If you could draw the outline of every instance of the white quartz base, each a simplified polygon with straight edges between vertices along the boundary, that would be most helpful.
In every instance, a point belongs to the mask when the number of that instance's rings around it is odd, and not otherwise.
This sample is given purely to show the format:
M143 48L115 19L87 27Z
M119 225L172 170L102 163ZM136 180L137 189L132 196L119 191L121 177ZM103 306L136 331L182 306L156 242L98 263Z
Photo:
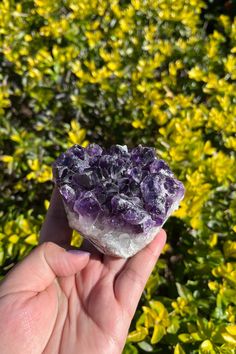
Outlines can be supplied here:
M156 227L152 229L148 234L141 233L137 234L129 234L121 230L104 229L104 226L95 222L93 223L90 218L84 217L81 215L79 216L75 213L69 210L67 206L65 206L66 211L69 225L71 228L77 230L82 236L88 240L101 252L108 255L125 258L131 257L143 248L153 240L155 236L159 231L161 227Z
M159 231L164 223L160 226L152 228L147 234L141 233L128 233L123 230L118 230L104 229L104 225L97 222L88 217L84 217L73 212L65 205L69 226L79 232L82 236L88 240L101 252L108 255L125 258L128 258L134 255L142 249L153 240ZM167 216L166 220L171 215L173 211L177 209L179 205L179 201L174 203Z

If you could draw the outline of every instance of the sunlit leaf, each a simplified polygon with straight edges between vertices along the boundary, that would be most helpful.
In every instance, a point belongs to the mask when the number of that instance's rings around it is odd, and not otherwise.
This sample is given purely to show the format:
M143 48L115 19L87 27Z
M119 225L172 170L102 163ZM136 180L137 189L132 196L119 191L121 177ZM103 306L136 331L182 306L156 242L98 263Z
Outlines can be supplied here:
M236 258L236 242L229 240L225 242L223 248L225 257L227 258L229 257Z
M174 353L175 354L186 354L186 353L180 344L179 343L175 346Z
M130 332L127 338L127 341L130 342L139 342L143 340L148 334L148 329L143 327L137 327L139 328L135 330L131 332Z
M199 353L204 354L216 354L216 351L214 350L212 342L209 340L204 340L206 341L202 342L199 348Z
M227 343L234 345L236 345L236 338L228 333L226 332L224 332L220 334L222 335L222 336Z
M183 334L178 335L179 340L180 340L184 343L190 343L194 341L191 336L192 335L185 333L181 333Z
M173 334L177 333L180 327L180 321L178 317L173 317L173 315L170 319L170 324L167 329L167 332Z
M228 333L233 336L236 336L236 325L228 325L230 326L226 326L225 328Z
M153 334L151 340L151 344L155 344L159 342L165 334L166 332L165 327L159 324L155 324Z
M176 285L179 296L191 301L193 298L191 291L185 286L180 284L181 283L176 283Z
M127 343L125 346L124 350L123 350L122 354L138 354L138 351L136 347L130 343Z

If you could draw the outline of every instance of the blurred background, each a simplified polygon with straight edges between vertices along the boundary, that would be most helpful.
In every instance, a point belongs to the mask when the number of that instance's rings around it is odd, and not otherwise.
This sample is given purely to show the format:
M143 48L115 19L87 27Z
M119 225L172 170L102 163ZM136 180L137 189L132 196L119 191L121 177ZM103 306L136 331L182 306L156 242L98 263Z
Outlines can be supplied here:
M107 146L116 143L132 146L139 144L156 147L158 155L167 161L186 188L186 196L179 209L165 225L168 235L168 243L149 280L133 320L124 353L133 354L150 352L155 353L193 354L236 353L236 163L236 1L170 0L2 0L0 4L0 178L0 277L4 276L11 267L37 245L39 231L47 210L53 186L51 171L51 164L60 153L75 143L85 146L93 142ZM81 237L74 232L73 245L79 245Z

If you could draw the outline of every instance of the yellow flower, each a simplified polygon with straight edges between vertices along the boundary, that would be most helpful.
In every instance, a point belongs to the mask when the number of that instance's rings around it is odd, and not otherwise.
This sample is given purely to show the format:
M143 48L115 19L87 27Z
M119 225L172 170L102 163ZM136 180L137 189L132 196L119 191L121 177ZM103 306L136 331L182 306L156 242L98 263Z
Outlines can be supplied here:
M135 10L139 10L141 6L141 1L139 0L131 0L131 3Z
M34 246L37 245L38 241L38 237L36 233L33 233L31 234L25 238L25 241L26 243Z
M41 169L42 170L37 173L37 181L40 183L42 183L52 180L52 171L51 167L44 165L43 165Z
M13 236L12 234L9 238L9 242L13 244L16 244L19 240L19 236L15 234Z
M205 145L204 146L204 152L206 155L210 155L214 154L216 150L214 149L216 148L213 148L210 141L206 141Z
M204 72L199 66L195 66L195 67L190 70L189 69L188 75L190 79L193 79L197 81L202 81L205 76Z
M0 157L0 161L2 161L6 163L10 163L13 162L13 156L7 155L3 155L1 156Z
M215 281L209 281L208 284L208 286L210 290L215 292L218 291L219 287L219 284Z
M178 297L177 300L178 301L173 301L171 304L176 314L180 314L181 316L185 316L187 314L192 313L192 309L191 305L188 300L182 297Z
M93 49L98 43L102 37L102 32L98 30L96 31L87 31L85 32L85 36L87 37L90 48Z
M34 160L29 159L27 162L28 162L28 164L32 171L38 171L40 168L40 164L38 159L34 159Z
M137 129L137 128L144 129L145 127L142 121L141 121L137 119L132 122L132 126Z
M77 120L75 120L75 119L71 121L71 129L68 133L69 139L69 145L74 144L81 144L83 141L86 135L86 131L80 127L80 125Z
M236 58L233 54L229 54L227 58L224 61L226 71L228 72L233 80L236 79Z
M212 234L211 234L209 239L208 242L209 245L212 249L215 245L216 247L216 245L218 241L218 234L214 233Z
M226 32L229 32L231 28L231 21L229 16L224 15L220 15L219 18L219 22L223 25Z

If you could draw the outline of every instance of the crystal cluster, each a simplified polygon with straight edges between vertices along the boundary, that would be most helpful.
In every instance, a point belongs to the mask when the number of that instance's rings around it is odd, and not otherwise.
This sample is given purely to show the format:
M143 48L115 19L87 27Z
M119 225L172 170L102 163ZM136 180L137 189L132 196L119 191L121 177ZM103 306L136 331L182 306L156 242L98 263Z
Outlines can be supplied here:
M139 146L129 150L127 146L115 145L106 150L95 144L90 144L86 149L76 144L60 156L54 164L53 169L54 180L62 196L70 227L75 229L88 239L103 253L126 258L133 255L149 243L155 236L171 213L177 208L184 195L184 188L182 183L176 179L167 164L156 156L154 148Z

